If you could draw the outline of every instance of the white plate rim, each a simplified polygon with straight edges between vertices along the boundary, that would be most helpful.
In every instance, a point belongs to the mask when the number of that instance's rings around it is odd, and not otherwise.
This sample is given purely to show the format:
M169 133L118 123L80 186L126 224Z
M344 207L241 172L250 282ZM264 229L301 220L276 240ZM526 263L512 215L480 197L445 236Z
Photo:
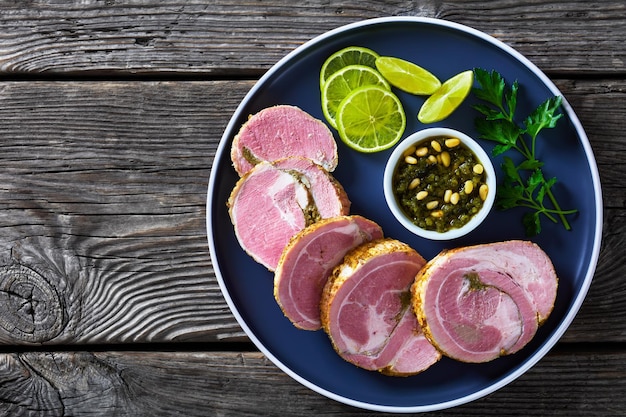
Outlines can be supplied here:
M393 406L374 404L343 397L321 387L300 376L283 363L266 348L251 330L241 315L229 294L217 260L215 243L211 226L212 210L211 197L215 188L216 178L215 170L211 169L207 194L206 223L209 250L212 263L220 289L231 311L239 324L253 343L268 359L289 376L306 387L326 397L348 405L368 410L395 413L410 413L435 411L454 407L474 401L494 392L507 385L525 373L547 354L564 334L578 312L587 294L597 266L601 245L603 222L602 192L598 169L589 140L579 120L568 101L563 97L562 105L578 135L589 163L594 189L596 216L594 239L589 265L580 289L574 299L570 309L549 339L515 371L487 387L468 395L449 401L426 405L414 406ZM280 70L282 66L307 49L339 34L359 28L391 23L405 23L428 24L452 29L481 39L508 53L533 72L554 95L564 96L553 82L534 64L520 53L503 42L483 32L459 23L436 18L413 16L391 16L363 20L344 25L319 35L297 47L274 64L255 84L245 96L230 119L218 146L213 162L221 160L225 152L231 152L227 146L230 138L227 132L231 132L247 103L273 74Z

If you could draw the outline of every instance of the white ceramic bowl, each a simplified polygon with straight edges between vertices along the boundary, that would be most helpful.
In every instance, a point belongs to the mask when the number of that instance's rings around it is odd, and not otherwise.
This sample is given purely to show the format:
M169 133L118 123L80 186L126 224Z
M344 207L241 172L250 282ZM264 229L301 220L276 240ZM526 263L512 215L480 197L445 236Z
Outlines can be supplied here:
M449 128L428 128L416 132L405 139L398 145L392 153L387 163L384 174L384 193L387 204L395 217L406 229L419 236L433 240L450 240L463 236L475 229L486 218L493 206L496 192L496 177L494 168L490 158L478 143L466 134ZM429 138L441 136L456 137L468 148L473 152L483 166L486 174L486 182L489 190L486 198L479 212L471 218L469 222L459 228L454 228L444 232L440 232L424 229L416 225L404 212L398 203L393 191L392 180L396 166L406 150L412 146Z

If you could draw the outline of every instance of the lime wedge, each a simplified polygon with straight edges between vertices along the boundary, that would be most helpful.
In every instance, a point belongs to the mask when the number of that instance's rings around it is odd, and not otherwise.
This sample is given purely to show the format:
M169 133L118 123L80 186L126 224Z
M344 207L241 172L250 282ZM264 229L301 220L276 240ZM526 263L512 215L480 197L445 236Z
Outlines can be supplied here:
M429 95L434 93L441 85L439 79L427 70L411 62L399 58L384 56L376 59L375 65L378 70L387 80L392 85L406 92L417 95Z
M322 88L328 78L334 73L344 67L351 65L364 65L376 69L375 63L376 59L379 55L370 49L363 47L355 46L351 46L342 49L332 54L324 63L321 68L320 75L320 88Z
M378 152L392 147L401 138L406 126L406 116L400 101L396 95L387 89L379 86L363 86L355 89L340 103L336 118L339 135L343 142L352 149L366 153Z
M469 70L460 73L452 77L443 83L423 104L418 113L418 120L423 123L433 123L445 119L462 103L469 93L473 84L473 71Z
M390 86L380 73L370 67L362 65L349 65L332 74L325 83L321 93L322 110L325 117L334 128L338 128L335 119L338 107L344 98L353 90L359 87L369 85L377 85L389 90Z

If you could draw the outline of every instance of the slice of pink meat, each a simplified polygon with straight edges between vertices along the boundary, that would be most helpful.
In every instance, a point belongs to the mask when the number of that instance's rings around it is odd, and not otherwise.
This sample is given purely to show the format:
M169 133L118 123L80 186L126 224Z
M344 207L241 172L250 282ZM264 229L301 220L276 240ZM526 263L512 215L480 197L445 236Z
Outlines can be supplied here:
M548 257L536 244L520 241L510 241L491 244L473 246L441 252L420 271L412 288L414 307L418 318L431 342L447 356L466 362L486 362L501 356L519 351L533 338L541 321L546 319L554 304L558 280Z
M311 214L319 219L324 219L336 216L339 214L348 214L351 204L346 192L338 181L325 169L311 160L306 158L298 157L289 157L273 162L274 167L287 172L296 177L309 191L312 205L315 211Z
M283 158L299 156L312 160L331 172L336 168L338 161L336 142L330 129L321 121L313 117L298 107L287 105L278 105L266 108L251 116L235 137L231 149L231 160L236 171L241 175L245 174L255 165L263 161L273 162Z
M378 369L383 373L396 376L406 376L415 374L428 368L440 359L441 355L428 340L423 333L415 315L411 308L406 308L400 322L393 331L386 346L374 363L372 367Z
M554 306L558 284L558 279L553 264L545 252L536 244L529 241L513 240L491 244L480 245L464 248L460 256L466 259L481 260L477 267L482 268L496 267L505 274L509 275L526 293L538 314L538 319L540 323L546 320Z
M360 216L343 216L321 220L309 226L293 237L283 252L275 272L274 285L274 295L285 315L296 327L306 330L317 330L321 328L320 315L320 302L322 295L322 291L333 268L342 262L344 255L350 250L363 243L383 237L383 231L376 223Z
M392 239L382 239L363 244L347 254L343 263L336 267L329 279L323 293L321 305L322 326L328 334L337 353L346 360L364 369L380 371L390 375L412 375L423 371L439 359L441 355L425 338L411 308L410 287L417 273L426 261L414 250L405 244Z
M236 236L242 248L254 259L272 271L276 268L283 250L295 234L321 218L338 216L348 214L349 208L349 201L343 189L330 174L321 167L308 160L300 158L291 158L274 164L267 162L260 163L239 180L232 191L228 202L230 218L234 226Z

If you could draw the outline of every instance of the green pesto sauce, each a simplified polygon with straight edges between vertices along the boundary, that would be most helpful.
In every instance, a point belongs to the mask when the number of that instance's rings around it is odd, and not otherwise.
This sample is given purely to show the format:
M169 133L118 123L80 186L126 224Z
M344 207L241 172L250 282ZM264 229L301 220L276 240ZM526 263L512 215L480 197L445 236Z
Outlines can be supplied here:
M481 280L479 275L477 272L471 271L464 275L464 278L469 281L470 285L470 290L475 291L485 290L488 287Z
M249 148L243 146L242 151L242 155L247 162L248 162L253 166L258 164L262 161L260 159L256 158Z
M424 156L418 156L414 153L410 154L418 161L414 164L407 163L404 156L399 160L394 173L393 186L396 199L404 212L417 226L426 230L436 231L441 233L464 226L483 207L483 200L480 196L479 190L481 185L486 184L486 174L484 170L480 175L474 172L474 166L481 163L472 151L462 143L456 146L449 148L445 146L445 137L431 137L415 145L417 149L424 147L428 147L428 154ZM445 150L450 156L450 164L446 167L441 161L435 162L429 159L429 155L441 155ZM445 198L447 189L451 193L458 193L458 202L454 204ZM473 190L468 194L464 192L465 183L469 180L473 182ZM421 200L417 199L418 192L426 191L429 195ZM434 140L440 144L440 151L433 148L430 143ZM411 189L410 185L415 178L419 178L420 184ZM432 208L433 202L437 202L436 207Z
M305 221L305 225L308 226L321 220L321 216L316 205L310 188L309 180L305 178L305 175L300 172L296 170L288 170L287 172L297 181L304 187L307 192L308 196L308 203L306 207L301 207Z
M400 299L401 307L396 316L394 316L394 320L395 322L399 322L405 313L408 308L411 308L412 304L412 296L410 290L408 290L400 293L399 297Z

